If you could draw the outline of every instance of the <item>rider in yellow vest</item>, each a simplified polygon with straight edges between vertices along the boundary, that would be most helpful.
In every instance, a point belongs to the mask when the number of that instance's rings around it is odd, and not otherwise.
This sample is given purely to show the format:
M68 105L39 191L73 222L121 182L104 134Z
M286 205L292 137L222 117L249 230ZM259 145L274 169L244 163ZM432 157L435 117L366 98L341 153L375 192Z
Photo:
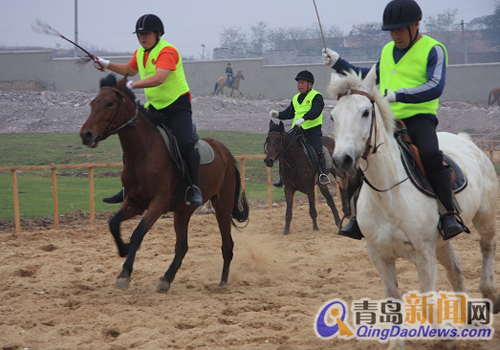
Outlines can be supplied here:
M422 12L418 4L413 0L391 0L384 9L382 30L389 31L393 40L383 48L377 67L377 82L396 117L403 120L413 142L419 149L420 155L430 183L437 197L446 209L446 213L441 213L439 229L444 240L452 238L467 229L456 212L453 203L450 168L443 166L443 157L440 151L436 130L438 124L437 113L439 98L444 88L447 63L447 53L444 45L429 37L419 33L419 23L422 18ZM370 68L356 67L339 57L338 53L330 49L323 49L323 59L325 64L341 73L351 69L365 77ZM339 230L339 234L356 239L363 237L354 216L347 226ZM350 183L349 194L354 194L361 184L358 180Z
M176 137L182 158L186 164L190 181L187 201L190 206L199 206L203 204L201 192L199 188L200 180L200 155L198 149L195 149L195 142L193 134L191 103L191 96L184 72L182 59L177 49L171 44L160 38L164 33L163 23L155 14L145 14L138 19L135 32L141 45L132 58L128 63L114 63L100 57L94 57L98 69L106 68L118 74L133 76L139 72L141 80L128 82L127 87L131 89L138 88L143 88L147 99L145 106L152 115L151 121L155 124L164 124L170 128ZM113 196L102 199L107 203L118 203L124 200L124 189Z
M291 128L300 127L304 130L304 135L308 141L316 151L318 155L319 167L319 180L320 184L325 185L330 182L326 172L326 164L322 148L322 130L321 132L324 103L322 95L317 91L312 89L314 82L314 75L310 72L306 70L298 73L295 79L297 82L297 88L299 93L294 96L289 107L282 112L278 112L273 109L270 113L270 117L283 120L288 119L293 119ZM283 183L281 173L278 181L272 185L278 187L282 187Z

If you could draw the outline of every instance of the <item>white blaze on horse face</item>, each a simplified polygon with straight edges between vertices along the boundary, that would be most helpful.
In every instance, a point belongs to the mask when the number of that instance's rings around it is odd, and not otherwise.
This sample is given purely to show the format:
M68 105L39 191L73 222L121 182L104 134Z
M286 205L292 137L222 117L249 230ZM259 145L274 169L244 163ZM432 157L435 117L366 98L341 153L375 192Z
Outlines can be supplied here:
M334 137L336 144L333 156L337 170L340 172L339 176L348 175L353 171L357 161L364 152L367 140L370 134L370 129L372 118L372 106L370 100L364 96L360 95L345 95L339 99L331 114L334 126Z

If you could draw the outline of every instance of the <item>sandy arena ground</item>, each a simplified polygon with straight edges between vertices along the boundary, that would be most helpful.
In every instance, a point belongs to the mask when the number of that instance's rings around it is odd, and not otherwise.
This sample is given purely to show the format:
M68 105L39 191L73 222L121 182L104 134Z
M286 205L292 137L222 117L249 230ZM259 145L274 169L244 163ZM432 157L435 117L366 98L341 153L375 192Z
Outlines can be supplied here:
M320 203L318 210L320 231L313 232L307 205L297 202L290 236L283 236L285 206L269 209L252 205L249 225L241 231L233 230L235 246L228 287L218 287L222 269L221 242L214 215L194 215L190 223L189 250L169 292L165 294L154 292L157 282L167 269L173 257L175 237L172 218L161 218L146 236L137 256L131 284L127 290L113 287L124 259L118 257L115 245L104 221L92 228L86 220L64 226L59 230L31 228L19 234L4 232L0 234L1 259L0 266L0 350L27 349L31 350L60 349L291 349L385 349L388 344L375 341L347 340L322 340L316 337L313 327L314 317L319 308L330 299L339 298L351 305L352 300L361 298L382 299L384 294L381 281L371 265L366 252L365 243L338 236L331 213L325 203ZM470 297L480 297L478 286L481 268L481 256L478 243L478 234L473 230L471 235L461 234L454 242L455 251L462 264ZM492 341L407 341L407 349L500 349L500 315L494 317L495 336ZM415 266L401 259L398 264L399 286L402 293L419 288ZM127 240L138 220L123 223L122 236ZM438 290L451 290L440 265ZM500 273L500 254L496 253L496 272Z

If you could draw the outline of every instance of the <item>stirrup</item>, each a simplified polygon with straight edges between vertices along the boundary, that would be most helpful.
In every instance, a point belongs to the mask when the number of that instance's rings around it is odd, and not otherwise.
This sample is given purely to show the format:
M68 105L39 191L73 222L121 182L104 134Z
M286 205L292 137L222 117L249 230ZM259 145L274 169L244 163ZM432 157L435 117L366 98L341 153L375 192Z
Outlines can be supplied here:
M470 233L470 230L464 225L463 221L459 215L453 211L448 211L448 212L440 216L438 227L439 232L444 240L448 240L454 237L463 232ZM448 220L453 220L453 222L447 229L447 232L443 227L443 222L448 216Z
M330 184L330 180L328 176L324 173L321 173L319 176L319 181L320 185L326 185Z
M278 177L280 178L275 182L274 181L273 186L277 187L278 188L284 187L283 186L283 181L282 177Z
M193 184L187 188L185 193L186 203L187 205L196 207L201 206L203 205L203 201L201 191L198 186L197 186Z

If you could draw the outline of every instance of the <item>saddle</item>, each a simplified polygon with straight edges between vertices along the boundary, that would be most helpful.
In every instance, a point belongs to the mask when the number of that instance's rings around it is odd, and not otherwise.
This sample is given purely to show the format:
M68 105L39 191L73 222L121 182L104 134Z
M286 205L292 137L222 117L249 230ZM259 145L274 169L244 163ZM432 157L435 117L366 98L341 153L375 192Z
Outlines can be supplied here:
M164 141L168 151L175 164L180 171L182 180L176 190L170 210L173 210L180 202L183 197L188 184L187 180L188 174L186 165L182 158L176 137L170 128L163 124L158 124L157 128L161 135ZM214 149L205 141L200 139L199 135L196 130L196 127L193 123L193 138L195 141L195 148L198 148L200 155L200 165L211 163L215 157Z
M425 194L433 198L437 197L428 180L427 175L423 166L417 146L413 144L403 121L398 119L395 136L401 151L401 157L404 167L409 178L416 188ZM443 166L451 168L451 180L453 193L456 194L460 192L466 188L468 184L467 178L457 163L449 156L443 153Z
M314 169L319 169L319 163L318 154L314 148L303 135L298 135L295 140L300 144L309 163ZM325 155L326 169L331 169L333 166L333 162L330 154L328 149L324 146L322 146L322 150L324 155Z

